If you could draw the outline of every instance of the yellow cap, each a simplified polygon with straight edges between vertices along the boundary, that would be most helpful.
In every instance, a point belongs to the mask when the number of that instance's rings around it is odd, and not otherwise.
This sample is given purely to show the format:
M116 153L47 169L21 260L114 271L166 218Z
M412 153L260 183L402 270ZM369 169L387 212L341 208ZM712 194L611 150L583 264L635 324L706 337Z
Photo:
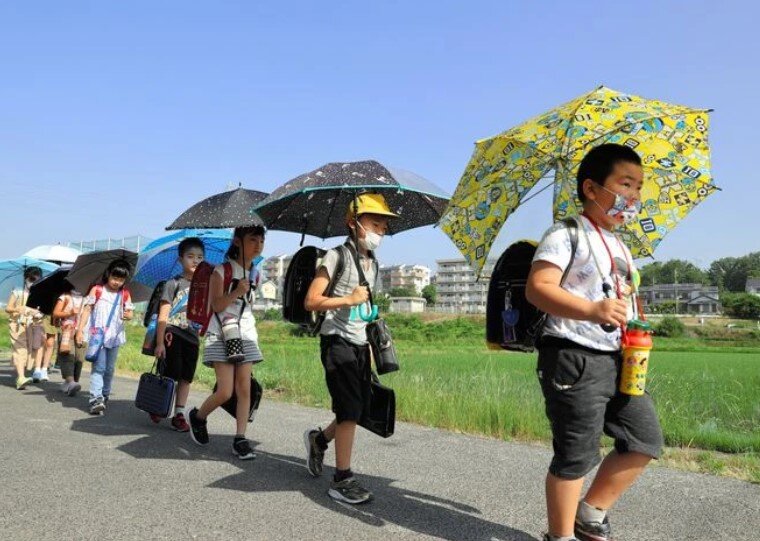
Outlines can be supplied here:
M357 215L370 214L382 215L392 217L398 217L398 215L392 212L388 206L384 198L381 194L360 194L355 200L356 204L352 199L347 212L347 220L354 216L355 203L357 208Z

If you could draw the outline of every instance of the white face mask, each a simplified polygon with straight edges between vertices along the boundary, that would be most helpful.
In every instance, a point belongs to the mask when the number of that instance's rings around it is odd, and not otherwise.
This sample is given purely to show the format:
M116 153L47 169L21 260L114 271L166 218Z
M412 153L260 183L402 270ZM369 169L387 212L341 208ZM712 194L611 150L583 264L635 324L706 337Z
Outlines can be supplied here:
M376 233L368 230L357 221L357 223L365 232L365 238L359 240L360 244L368 251L374 251L378 249L381 243L383 236Z

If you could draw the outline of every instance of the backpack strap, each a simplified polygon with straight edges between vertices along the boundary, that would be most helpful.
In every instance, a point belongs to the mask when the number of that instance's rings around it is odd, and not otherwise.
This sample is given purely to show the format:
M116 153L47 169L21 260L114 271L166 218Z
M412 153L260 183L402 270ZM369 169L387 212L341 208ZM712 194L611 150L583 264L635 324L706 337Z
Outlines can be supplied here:
M330 281L324 295L328 297L332 297L338 282L345 270L346 253L347 249L345 245L340 245L335 248L338 258L333 276L330 277Z
M570 217L562 220L566 227L571 245L571 253L569 262L563 273L560 283L560 286L564 285L570 270L574 262L576 255L578 244L578 228L583 226L579 222L580 217Z
M228 290L231 284L233 272L231 262L227 261L223 263L223 289L226 295L230 292Z

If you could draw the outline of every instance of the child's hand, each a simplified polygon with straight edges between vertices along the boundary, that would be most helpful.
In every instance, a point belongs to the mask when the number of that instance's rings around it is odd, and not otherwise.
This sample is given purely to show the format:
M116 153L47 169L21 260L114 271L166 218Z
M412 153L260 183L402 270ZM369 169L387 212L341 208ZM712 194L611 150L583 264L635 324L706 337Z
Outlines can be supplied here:
M164 359L166 354L165 344L161 342L156 345L154 352L155 357L159 359Z
M75 343L77 347L82 347L82 346L84 342L84 334L82 330L77 330L76 334L75 335Z
M233 295L237 298L245 296L249 291L251 286L249 280L240 280L236 287L233 291Z
M619 299L604 299L593 304L593 308L590 319L592 321L599 324L611 324L617 327L621 327L625 325L627 321L627 305L626 301Z
M360 305L368 301L369 295L368 288L365 286L357 286L349 297L352 306Z

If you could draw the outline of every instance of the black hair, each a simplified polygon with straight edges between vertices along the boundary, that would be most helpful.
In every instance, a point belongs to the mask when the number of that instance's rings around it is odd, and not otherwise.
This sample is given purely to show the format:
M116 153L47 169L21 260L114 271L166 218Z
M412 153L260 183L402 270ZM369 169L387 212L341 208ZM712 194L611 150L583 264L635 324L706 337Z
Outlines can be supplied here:
M616 164L620 162L628 162L641 166L642 162L640 157L632 148L622 145L609 143L597 146L590 150L583 158L578 169L577 176L577 192L578 198L581 202L585 202L586 198L583 192L583 183L587 178L598 184L603 186L606 179L612 172Z
M30 266L25 269L23 275L25 281L35 276L39 279L42 275L42 269L37 266Z
M103 281L107 282L110 277L121 278L127 280L130 278L132 270L131 266L128 261L122 259L118 259L111 262L108 266L103 276Z
M178 247L178 251L179 257L183 257L187 252L189 250L193 248L199 248L205 255L205 247L203 243L200 238L194 237L184 238L179 244Z
M226 253L226 258L229 260L237 260L240 254L239 248L234 243L234 239L238 237L241 241L248 235L260 236L265 239L266 231L265 226L256 225L254 226L238 227L234 229L233 239Z

